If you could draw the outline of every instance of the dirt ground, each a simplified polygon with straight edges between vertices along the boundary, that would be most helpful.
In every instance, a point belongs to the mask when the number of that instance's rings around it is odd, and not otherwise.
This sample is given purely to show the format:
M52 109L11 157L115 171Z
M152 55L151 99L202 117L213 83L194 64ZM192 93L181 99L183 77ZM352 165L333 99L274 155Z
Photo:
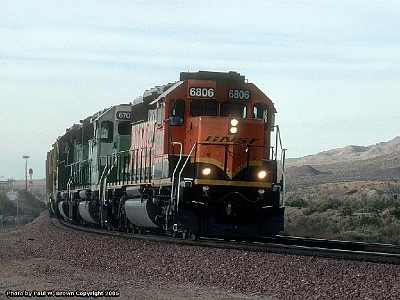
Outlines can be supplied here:
M212 299L216 300L241 299L273 299L254 295L245 295L232 291L232 292L213 287L202 287L188 284L182 285L168 284L168 277L165 282L153 281L151 279L130 281L122 278L120 273L112 270L102 274L93 274L93 271L68 265L64 262L61 256L59 260L50 260L36 255L33 258L30 247L30 237L28 233L34 225L30 223L25 226L0 230L0 299L23 299L56 297L58 299L89 298L109 298L114 297L118 299L139 299L144 300L151 299Z
M400 286L399 282L400 266L395 265L304 256L251 252L242 250L172 245L136 239L126 239L92 234L56 227L45 211L38 218L24 226L0 230L0 299L56 298L60 299L93 298L106 298L152 300L170 299L257 300L262 299L273 300L334 299L358 300L362 299L391 300L400 299Z

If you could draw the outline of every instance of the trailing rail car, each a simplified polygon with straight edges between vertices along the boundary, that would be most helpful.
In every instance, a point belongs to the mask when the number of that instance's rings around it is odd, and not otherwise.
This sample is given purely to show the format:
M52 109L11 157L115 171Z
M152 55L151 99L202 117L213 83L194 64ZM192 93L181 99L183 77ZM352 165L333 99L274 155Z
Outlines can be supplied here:
M274 123L275 109L273 102L255 85L236 72L227 73L200 71L196 72L182 72L178 81L149 89L130 103L112 106L84 119L67 129L65 133L57 139L47 154L47 189L50 213L73 223L130 231L144 231L186 236L210 235L227 236L274 236L284 228L284 196L285 188L284 167L285 151L282 147L279 129Z

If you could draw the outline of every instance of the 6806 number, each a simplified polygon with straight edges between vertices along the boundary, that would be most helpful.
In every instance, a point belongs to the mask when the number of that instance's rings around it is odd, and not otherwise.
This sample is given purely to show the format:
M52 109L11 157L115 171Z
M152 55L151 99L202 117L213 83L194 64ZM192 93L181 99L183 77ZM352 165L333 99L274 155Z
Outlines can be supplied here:
M192 87L189 89L189 93L190 97L194 97L209 98L214 98L215 94L215 90L214 88L202 87Z
M249 90L234 89L230 89L228 92L228 98L230 99L245 100L249 100L251 96Z

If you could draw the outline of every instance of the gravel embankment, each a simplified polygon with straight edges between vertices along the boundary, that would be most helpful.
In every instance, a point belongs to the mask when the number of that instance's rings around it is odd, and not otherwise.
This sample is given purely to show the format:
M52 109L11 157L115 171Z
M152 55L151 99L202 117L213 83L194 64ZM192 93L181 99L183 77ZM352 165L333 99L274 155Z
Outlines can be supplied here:
M22 228L0 230L0 268L0 300L5 298L6 291L31 291L35 290L68 291L118 291L120 299L297 299L400 299L400 266L287 255L250 252L164 244L139 240L130 240L62 230L54 226L50 218L43 214L38 219Z

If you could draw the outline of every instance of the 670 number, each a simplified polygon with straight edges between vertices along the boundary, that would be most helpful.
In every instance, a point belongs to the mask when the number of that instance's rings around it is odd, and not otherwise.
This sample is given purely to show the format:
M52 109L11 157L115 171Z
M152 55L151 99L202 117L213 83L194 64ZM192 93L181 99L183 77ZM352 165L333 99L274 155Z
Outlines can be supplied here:
M190 97L194 97L209 98L214 98L215 94L215 90L214 88L200 87L192 87L189 89L189 93Z

